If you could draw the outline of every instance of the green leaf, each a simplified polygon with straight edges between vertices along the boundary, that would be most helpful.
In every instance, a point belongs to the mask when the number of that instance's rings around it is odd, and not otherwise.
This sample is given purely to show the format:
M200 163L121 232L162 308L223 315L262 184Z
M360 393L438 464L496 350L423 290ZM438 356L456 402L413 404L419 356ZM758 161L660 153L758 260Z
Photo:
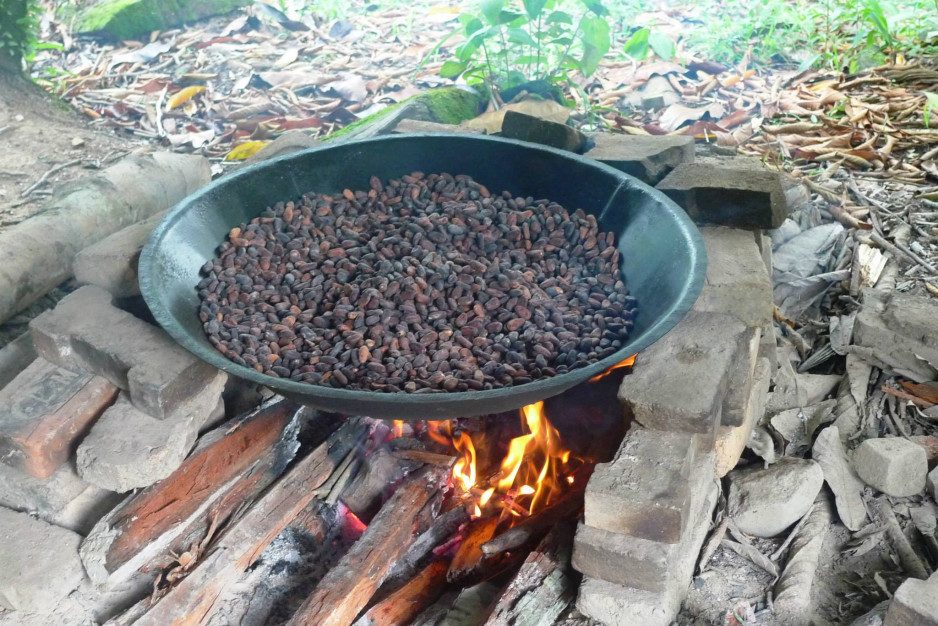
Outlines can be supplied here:
M670 37L658 32L650 32L648 36L648 43L653 51L660 57L665 60L669 60L674 57L675 47L675 43Z
M608 23L600 17L584 18L581 23L583 47L583 53L580 63L580 71L587 77L595 72L602 58L610 48L609 27Z
M547 0L522 0L526 13L532 20L537 19L545 7Z
M560 23L573 25L573 15L560 10L555 11L551 12L545 20L545 24Z
M484 18L488 23L493 25L498 23L498 18L504 7L504 0L482 0L480 9Z
M525 30L516 28L508 28L507 33L509 42L537 48L539 43Z
M564 37L551 40L547 43L561 46L566 46L571 44L573 40L571 37Z
M464 25L465 31L467 36L470 36L479 30L483 29L484 25L478 18L473 17Z
M533 65L538 63L538 57L535 55L522 55L513 60L513 62L519 65ZM542 62L545 60L541 57L540 61Z
M451 61L445 61L439 72L439 75L444 78L456 78L466 70L469 64L464 62L463 63Z
M519 21L518 27L519 25L529 22L528 21L523 14L506 10L500 12L496 23L500 25L511 24L514 22Z
M636 60L643 60L647 57L649 49L649 37L650 31L646 27L634 32L624 46L624 53Z
M606 10L603 6L601 0L582 0L584 4L587 8L598 16L602 16L606 14Z

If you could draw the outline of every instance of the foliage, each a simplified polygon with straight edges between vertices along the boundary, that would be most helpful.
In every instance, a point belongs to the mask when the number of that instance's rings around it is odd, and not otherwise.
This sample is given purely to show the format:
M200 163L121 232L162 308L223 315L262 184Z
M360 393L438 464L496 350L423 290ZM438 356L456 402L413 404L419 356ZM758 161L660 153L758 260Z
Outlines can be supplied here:
M443 77L455 78L461 76L469 84L485 83L489 87L503 90L532 81L565 82L569 72L575 70L586 76L591 76L610 47L610 29L606 17L607 13L600 0L579 0L579 5L567 11L560 8L563 0L482 0L478 13L464 13L458 18L466 41L455 49L455 59L445 62L440 72Z
M31 55L37 45L36 34L38 30L39 12L37 3L33 0L0 0L0 59L6 62L0 64L14 67L20 64L22 59Z

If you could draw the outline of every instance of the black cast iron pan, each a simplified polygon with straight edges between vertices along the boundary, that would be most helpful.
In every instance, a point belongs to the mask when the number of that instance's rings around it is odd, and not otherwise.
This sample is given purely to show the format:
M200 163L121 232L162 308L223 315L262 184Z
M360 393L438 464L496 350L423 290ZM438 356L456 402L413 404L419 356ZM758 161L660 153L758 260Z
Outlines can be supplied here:
M391 419L416 420L481 415L511 410L559 394L649 346L682 319L699 294L705 274L706 255L700 234L684 212L662 193L617 170L581 156L524 142L484 136L424 134L388 136L315 148L250 166L211 184L176 205L154 230L139 259L140 289L154 317L178 343L202 359L236 377L260 383L289 398L323 410ZM494 192L508 190L517 196L547 197L573 211L578 207L597 216L602 230L615 232L626 286L639 303L634 329L627 344L618 352L588 367L511 388L431 394L389 393L338 389L273 378L236 364L221 356L206 339L197 315L199 268L210 259L231 228L249 220L275 202L296 198L308 191L335 193L345 188L367 189L371 175L385 181L414 171L468 174Z

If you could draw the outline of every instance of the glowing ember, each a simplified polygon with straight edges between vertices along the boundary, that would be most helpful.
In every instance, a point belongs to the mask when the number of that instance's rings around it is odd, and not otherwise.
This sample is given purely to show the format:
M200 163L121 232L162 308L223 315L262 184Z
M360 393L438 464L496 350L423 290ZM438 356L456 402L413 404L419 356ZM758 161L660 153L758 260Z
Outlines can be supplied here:
M442 421L426 421L427 431L427 435L434 441L445 446L449 446L452 442L452 422L448 420Z
M635 357L638 355L632 355L632 356L611 367L607 370L589 379L589 382L595 382L609 375L614 370L626 367L631 367L634 363Z

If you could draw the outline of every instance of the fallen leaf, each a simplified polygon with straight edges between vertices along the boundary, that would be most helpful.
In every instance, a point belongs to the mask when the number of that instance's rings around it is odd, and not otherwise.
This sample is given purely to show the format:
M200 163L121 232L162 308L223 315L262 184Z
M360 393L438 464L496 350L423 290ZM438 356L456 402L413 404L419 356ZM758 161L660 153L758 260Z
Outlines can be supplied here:
M114 55L110 61L109 68L124 63L147 63L156 58L161 54L168 52L172 47L175 41L164 42L154 42L135 50L128 52Z
M283 70L281 71L270 71L258 72L257 76L272 87L276 87L283 86L295 89L300 87L312 85L322 85L331 82L332 79L320 73L297 71Z
M256 153L271 142L268 141L249 141L236 146L226 154L224 160L229 161L238 161L246 159Z
M205 90L205 86L189 86L176 93L168 99L166 106L166 110L170 110L190 100L191 98Z
M724 105L718 101L703 107L690 107L680 103L676 103L667 107L658 120L658 124L667 131L675 131L683 125L688 122L700 120L706 116L714 120L723 116L725 109Z
M330 28L328 36L332 39L340 39L351 33L354 28L354 23L347 19L340 19L333 23Z
M279 69L291 64L297 60L299 52L299 48L290 48L284 52L282 55L272 66Z
M717 121L717 125L726 129L730 129L749 120L751 115L744 109L739 109Z
M655 74L664 76L671 73L683 74L685 70L684 67L676 63L668 61L659 61L656 62L644 64L634 73L634 80L639 81L646 81Z
M938 404L938 383L921 383L919 384L905 381L899 383L905 390L919 398L933 404Z
M278 24L288 30L295 31L306 31L310 28L303 23L292 20L283 12L263 2L256 1L254 5L256 12L260 15Z
M483 130L488 134L493 134L501 131L502 122L507 111L515 111L550 121L561 123L566 123L571 113L570 109L552 100L537 100L531 99L507 105L498 110L487 112L473 119L462 123L461 126Z
M186 144L190 144L197 149L209 142L215 137L215 133L213 129L209 129L201 132L191 132L179 134L168 134L167 137L171 145L178 146Z
M350 73L341 74L341 79L328 84L328 88L344 99L351 102L362 102L367 96L367 90L366 81L360 76Z
M709 75L717 75L726 71L730 68L720 63L712 61L693 61L687 64L686 69L692 71L702 71Z
M821 465L826 481L835 495L835 502L839 517L847 528L854 531L859 530L867 518L867 511L860 494L864 489L864 484L857 476L847 460L840 438L838 429L835 425L826 428L818 435L812 450L812 458Z
M278 129L281 130L292 130L312 128L319 128L325 123L320 117L305 117L307 118L285 119L279 124Z

